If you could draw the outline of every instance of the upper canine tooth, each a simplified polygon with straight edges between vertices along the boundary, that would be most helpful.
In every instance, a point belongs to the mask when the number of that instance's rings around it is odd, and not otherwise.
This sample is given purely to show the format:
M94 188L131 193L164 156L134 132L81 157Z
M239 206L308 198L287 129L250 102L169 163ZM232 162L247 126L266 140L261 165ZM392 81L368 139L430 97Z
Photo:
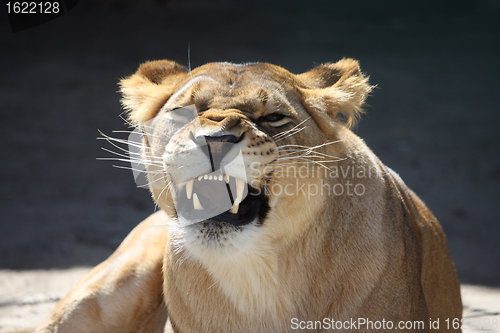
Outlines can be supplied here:
M228 185L229 183L229 179L230 181L229 175L225 175L224 178L225 181Z
M236 184L236 195L240 200L244 197L243 196L244 191L245 183L243 180L236 178L235 178Z
M194 193L193 196L193 206L195 210L204 210L204 209L200 202L196 193Z
M194 179L191 179L191 180L187 182L186 186L186 190L187 198L190 199L191 199L193 189Z
M198 179L198 181L202 181L201 180L203 177L204 176L199 176Z
M237 214L239 209L239 205L241 201L241 198L238 197L234 202L230 210L228 211L233 214Z

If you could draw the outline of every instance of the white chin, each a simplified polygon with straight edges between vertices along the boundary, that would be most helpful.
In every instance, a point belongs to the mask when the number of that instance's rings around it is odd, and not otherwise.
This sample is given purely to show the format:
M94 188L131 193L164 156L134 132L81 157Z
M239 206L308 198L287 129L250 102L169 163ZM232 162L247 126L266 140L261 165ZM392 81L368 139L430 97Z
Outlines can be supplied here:
M171 228L173 239L173 244L181 249L186 250L190 254L202 259L213 251L217 251L220 256L221 252L232 253L237 253L251 247L254 242L259 238L262 231L262 226L259 226L257 218L245 225L241 226L235 226L226 222L203 222L193 223L180 217L174 221Z

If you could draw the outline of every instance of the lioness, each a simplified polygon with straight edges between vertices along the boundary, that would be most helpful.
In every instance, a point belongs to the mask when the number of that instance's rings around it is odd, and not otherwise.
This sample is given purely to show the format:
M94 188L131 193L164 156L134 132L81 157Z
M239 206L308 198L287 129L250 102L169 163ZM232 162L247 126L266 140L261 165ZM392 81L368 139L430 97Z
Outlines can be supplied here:
M38 332L164 332L220 332L363 331L449 331L461 317L462 311L459 284L441 226L426 206L350 129L362 112L361 107L372 88L355 60L343 59L335 63L326 63L297 76L280 67L265 63L234 64L228 63L211 63L189 71L173 61L152 61L141 65L135 74L121 81L121 90L130 121L143 131L142 156L154 201L161 209L136 227L110 258L93 269L57 306Z

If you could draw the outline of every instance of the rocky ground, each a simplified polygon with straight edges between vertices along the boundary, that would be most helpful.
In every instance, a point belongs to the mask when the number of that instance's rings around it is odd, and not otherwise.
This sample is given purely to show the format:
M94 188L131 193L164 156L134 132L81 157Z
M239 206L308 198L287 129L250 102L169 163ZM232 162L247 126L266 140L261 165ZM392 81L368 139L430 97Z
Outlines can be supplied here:
M380 8L375 2L357 0L346 3L243 1L233 4L222 1L143 2L121 1L89 1L79 4L67 14L42 26L12 34L4 11L0 11L0 134L1 142L0 197L0 331L35 325L87 269L107 257L134 226L155 209L146 190L136 188L131 172L113 168L112 163L95 159L111 156L100 147L113 148L96 138L100 129L105 133L126 138L126 134L111 131L128 129L121 118L117 80L132 73L140 62L153 59L168 58L188 65L188 48L192 67L211 61L269 61L299 74L319 63L337 60L346 56L356 58L377 88L369 99L367 112L356 131L385 163L399 173L405 181L428 205L443 225L463 288L464 299L470 313L490 316L499 311L500 261L499 235L500 197L500 103L499 20L500 6L496 0L393 2Z

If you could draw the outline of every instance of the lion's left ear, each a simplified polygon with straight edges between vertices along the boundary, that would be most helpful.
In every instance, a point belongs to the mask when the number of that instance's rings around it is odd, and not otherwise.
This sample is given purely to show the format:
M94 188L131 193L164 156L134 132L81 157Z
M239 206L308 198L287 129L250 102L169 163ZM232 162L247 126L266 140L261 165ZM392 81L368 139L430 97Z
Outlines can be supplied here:
M142 63L136 73L120 81L120 91L122 94L122 105L128 113L129 120L135 125L140 125L153 118L171 95L173 94L178 83L182 81L187 76L187 72L185 68L174 61L163 60Z
M320 65L307 72L297 75L297 78L304 84L305 88L299 88L303 96L303 104L311 115L322 129L328 131L333 129L335 125L335 121L340 114L345 117L347 126L351 127L356 123L362 113L362 107L366 98L373 87L368 82L368 78L361 73L358 62L352 59L345 58L335 63L328 63Z

